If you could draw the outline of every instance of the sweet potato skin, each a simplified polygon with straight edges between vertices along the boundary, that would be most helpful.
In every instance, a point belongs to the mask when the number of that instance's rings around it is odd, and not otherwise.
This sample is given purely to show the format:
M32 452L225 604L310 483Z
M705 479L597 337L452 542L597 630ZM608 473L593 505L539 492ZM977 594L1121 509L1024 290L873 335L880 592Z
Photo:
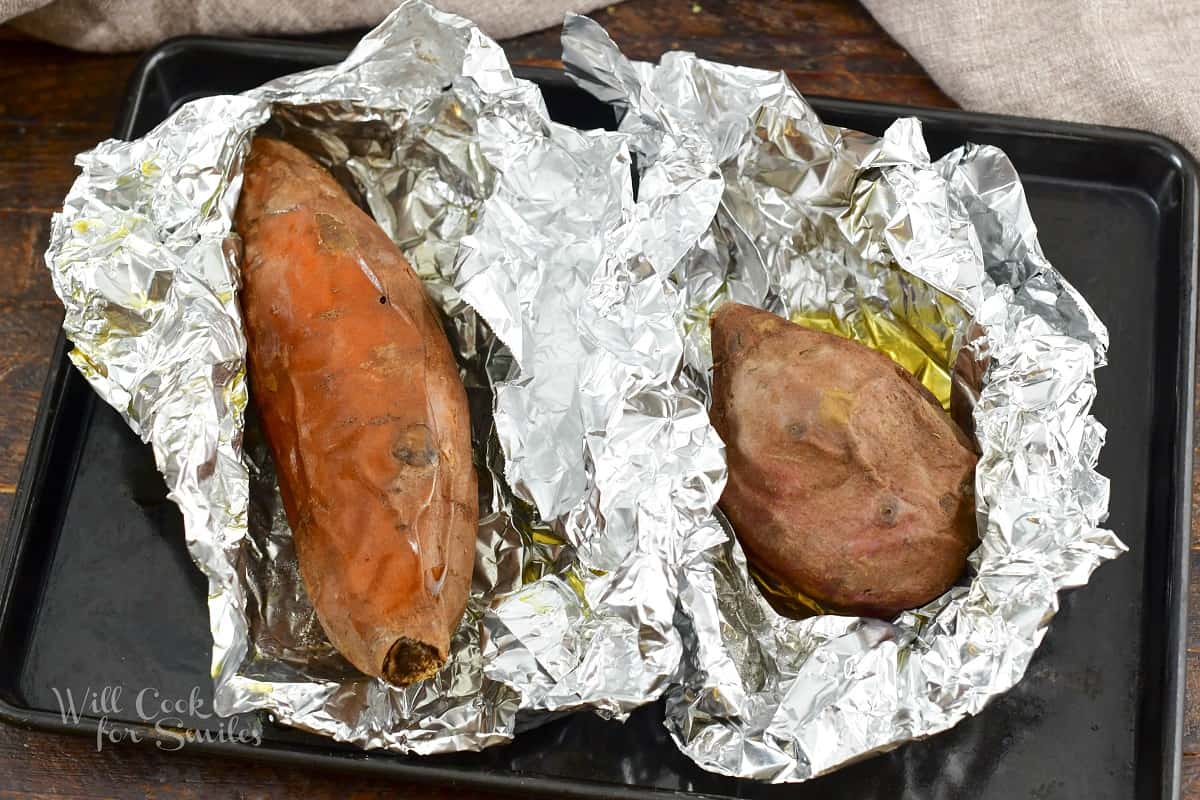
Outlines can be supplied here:
M401 685L433 675L447 659L450 638L465 609L473 569L478 513L467 398L438 315L419 280L396 246L317 163L288 144L259 137L252 144L234 223L243 243L241 306L245 320L251 393L275 460L284 506L294 536L301 575L323 627L333 645L360 671Z
M839 613L887 618L936 598L956 580L977 540L973 493L976 456L970 443L923 386L886 356L858 343L802 327L754 307L727 303L712 318L714 372L711 420L727 447L728 482L720 503L751 563L791 590Z

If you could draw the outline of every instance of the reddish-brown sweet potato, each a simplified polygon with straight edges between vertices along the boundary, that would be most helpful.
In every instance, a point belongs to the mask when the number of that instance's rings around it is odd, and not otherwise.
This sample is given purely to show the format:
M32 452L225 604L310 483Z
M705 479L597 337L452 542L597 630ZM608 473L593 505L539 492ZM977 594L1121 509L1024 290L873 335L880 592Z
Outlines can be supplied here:
M922 385L885 355L857 343L796 325L766 311L729 303L718 310L712 321L714 368L711 420L727 446L729 479L720 503L753 565L791 591L835 612L888 618L938 597L962 574L967 556L977 541L973 499L975 455L967 439Z
M259 138L252 143L235 222L244 244L241 302L246 324L251 391L275 460L286 513L293 531L301 575L323 627L333 645L360 671L401 685L433 675L446 660L450 638L464 611L471 580L478 515L467 398L437 312L403 255L374 221L359 209L326 171L300 151L279 141Z

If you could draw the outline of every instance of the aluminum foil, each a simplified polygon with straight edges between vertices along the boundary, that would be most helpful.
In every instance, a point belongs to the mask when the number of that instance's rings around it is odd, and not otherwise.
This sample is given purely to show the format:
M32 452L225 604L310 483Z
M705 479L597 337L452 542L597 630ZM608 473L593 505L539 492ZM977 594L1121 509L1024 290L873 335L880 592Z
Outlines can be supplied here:
M777 615L750 577L742 550L732 536L700 552L682 553L679 603L686 650L680 685L669 694L666 724L680 749L707 770L773 782L801 781L952 726L1019 681L1058 607L1057 591L1085 583L1095 568L1126 549L1102 524L1108 509L1108 482L1094 470L1105 431L1089 412L1095 393L1094 370L1103 364L1108 334L1087 303L1044 259L1016 171L1000 150L968 145L931 162L917 119L899 119L879 138L823 124L782 73L717 64L683 52L667 53L657 66L626 60L598 25L576 15L564 26L564 63L579 85L618 108L642 175L639 203L652 208L662 198L685 199L657 223L668 231L682 218L708 220L704 234L671 272L685 334L686 375L705 398L712 373L707 318L713 308L731 299L880 346L915 372L950 405L955 382L982 454L975 479L981 542L961 583L929 605L888 621L834 616L793 619ZM699 175L707 181L705 195L678 192ZM714 214L706 191L719 186L720 202Z
M185 520L187 549L208 578L215 708L222 715L264 709L277 720L361 745L422 753L477 749L510 739L519 728L578 707L617 717L664 694L684 651L675 626L679 552L687 542L715 543L724 535L710 513L725 480L722 450L699 397L676 370L684 347L667 273L708 224L703 218L664 232L634 197L627 135L578 131L551 123L536 85L514 78L500 48L469 23L418 2L405 2L340 64L282 78L242 95L196 99L138 141L107 141L77 159L82 171L55 220L46 260L63 306L73 362L151 448ZM305 594L269 456L249 402L237 291L240 245L231 225L249 141L257 131L286 138L319 158L358 197L405 252L442 309L470 400L482 500L473 589L446 668L429 680L401 690L357 674L329 644Z
M1125 548L1102 524L1108 483L1093 470L1105 431L1089 414L1108 334L1084 301L1043 258L1013 165L996 149L969 146L931 162L916 120L898 120L880 139L823 124L782 74L721 65L673 52L657 66L627 61L594 22L570 16L564 31L565 61L579 84L622 111L621 132L580 132L550 122L536 86L514 78L499 47L465 21L409 0L338 65L286 77L242 95L194 100L136 142L107 141L78 159L82 173L55 219L47 258L78 368L151 447L185 523L188 550L208 578L215 708L222 715L264 709L277 720L365 746L426 753L483 748L568 709L590 709L615 718L666 693L668 728L684 753L709 770L769 781L799 781L950 726L1019 680L1057 607L1057 590L1078 584ZM323 161L405 251L443 312L471 404L482 511L471 598L445 670L426 682L401 690L355 674L324 637L300 581L270 459L249 401L237 290L240 243L230 227L249 141L257 131L288 139ZM941 598L892 622L831 616L781 618L765 600L716 505L725 481L723 446L708 422L709 313L727 299L745 302L878 346L916 373L975 434L982 453L976 487L982 542L962 583Z

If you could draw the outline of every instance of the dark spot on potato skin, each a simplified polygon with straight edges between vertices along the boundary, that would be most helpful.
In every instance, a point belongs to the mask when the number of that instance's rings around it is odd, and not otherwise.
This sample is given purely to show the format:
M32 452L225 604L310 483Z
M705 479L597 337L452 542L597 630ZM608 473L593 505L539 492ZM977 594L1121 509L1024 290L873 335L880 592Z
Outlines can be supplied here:
M741 351L743 347L743 338L740 332L734 335L729 341L728 350L729 355L734 355Z
M415 424L401 431L392 449L392 453L395 458L405 464L415 467L427 467L438 463L438 454L432 434L428 427L422 424Z
M306 528L312 524L314 516L312 508L311 508L306 505L300 508L297 521L296 522L296 528Z
M880 507L879 512L880 524L888 528L893 527L897 524L900 508L900 500L894 496L885 498Z
M808 428L808 424L804 422L793 422L787 426L787 432L790 438L796 441L802 440L807 432Z

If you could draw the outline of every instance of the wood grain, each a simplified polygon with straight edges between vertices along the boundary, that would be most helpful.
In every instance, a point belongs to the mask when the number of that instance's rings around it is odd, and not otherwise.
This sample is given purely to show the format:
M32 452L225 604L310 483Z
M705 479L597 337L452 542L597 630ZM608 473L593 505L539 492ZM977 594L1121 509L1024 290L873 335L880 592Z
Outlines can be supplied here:
M56 306L29 303L19 305L0 303L0 335L6 344L0 354L0 393L5 411L4 422L0 427L0 494L11 494L22 464L53 346L62 317L62 310Z
M8 123L77 126L100 126L103 136L109 133L129 75L138 58L134 55L110 56L75 52L36 41L5 28L6 36L0 45L3 52L0 58L0 87L6 87L0 94L0 119Z
M48 212L23 209L0 209L0 262L4 270L4 280L0 282L0 304L16 305L57 303L41 255L47 243L50 230L50 217Z
M7 520L53 347L63 310L51 290L47 272L41 265L41 254L44 250L49 232L49 215L45 212L0 209L0 264L4 271L0 286L0 408L4 409L0 419L0 520ZM6 173L0 165L0 177Z
M0 120L0 212L40 212L47 215L60 205L65 194L78 172L74 164L74 157L80 151L111 135L112 121L104 123L55 123Z
M783 68L802 93L860 99L886 100L925 106L954 106L905 50L888 37L867 13L854 3L832 0L805 2L750 2L743 0L700 2L630 2L592 14L630 58L654 61L665 51L684 49L713 60L772 69ZM556 64L561 50L559 30L547 30L505 42L505 50L513 61Z
M1200 796L1200 759L1184 757L1181 782L1181 797L1185 800L1192 800Z
M368 800L403 797L419 800L456 800L463 797L459 790L422 785L407 786L395 781L238 761L223 761L185 751L165 753L154 748L124 744L107 745L98 753L93 738L35 733L0 724L0 797L58 797L91 798L135 797L207 800L211 798L337 798L341 800ZM477 793L469 796L474 800L502 800L500 795Z
M41 264L50 218L76 174L72 156L110 135L136 55L107 56L73 53L0 28L0 319L0 520L7 520L61 313ZM688 49L710 59L769 68L783 68L804 93L932 106L953 105L905 51L892 41L854 0L791 2L780 0L668 0L632 0L593 15L631 57L654 60L670 49ZM184 752L169 753L117 744L98 753L90 739L39 733L0 724L0 797L253 797L370 798L397 795L421 799L463 797L460 791L249 763L231 763ZM1189 632L1188 692L1183 797L1200 800L1200 555L1199 548L1193 552L1192 609ZM550 29L508 41L504 47L514 62L558 64L559 32ZM1200 520L1199 485L1192 517ZM343 44L352 38L336 34L327 40Z

